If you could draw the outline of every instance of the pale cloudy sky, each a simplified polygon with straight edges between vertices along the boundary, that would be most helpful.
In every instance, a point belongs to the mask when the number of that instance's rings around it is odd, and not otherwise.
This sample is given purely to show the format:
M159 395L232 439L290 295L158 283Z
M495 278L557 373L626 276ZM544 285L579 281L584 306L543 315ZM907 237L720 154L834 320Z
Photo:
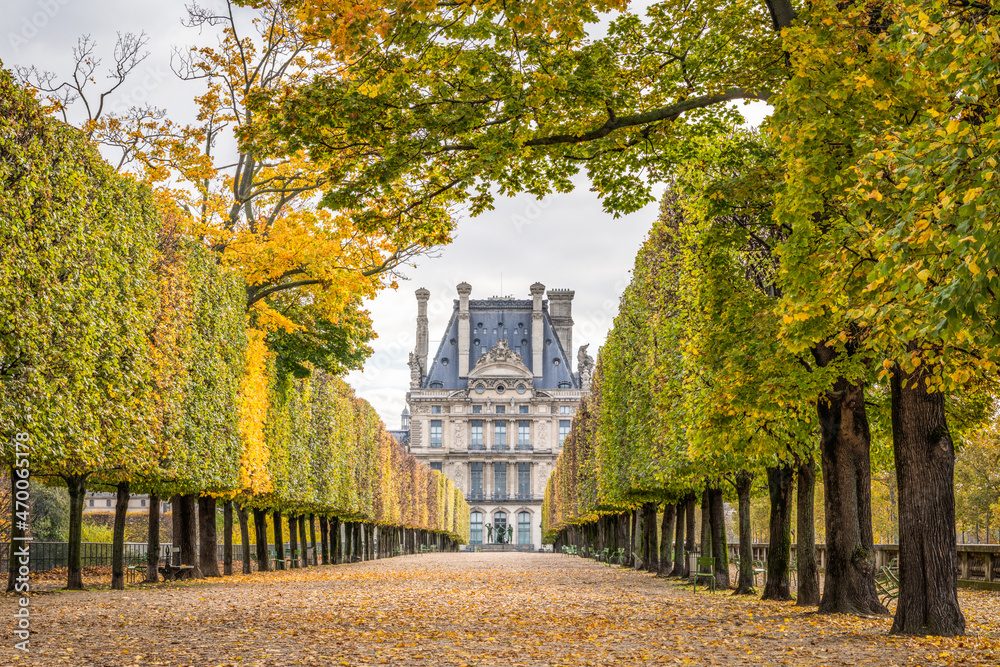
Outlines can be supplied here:
M375 353L362 370L347 376L359 395L372 403L390 428L397 428L409 381L408 354L414 347L416 306L413 292L421 286L431 290L429 315L432 355L451 312L456 285L464 280L473 286L472 299L504 294L527 299L529 285L537 281L551 287L574 289L574 345L591 344L590 352L595 355L614 319L619 297L628 280L635 255L655 217L656 205L617 219L602 211L598 198L581 177L576 191L539 201L529 196L498 200L496 210L460 222L455 241L432 258L423 258L415 268L408 268L398 290L386 292L368 304L379 338L373 343ZM87 33L98 42L98 53L110 64L117 32L147 32L150 55L110 102L119 109L148 102L165 109L174 120L187 121L193 114L192 97L201 92L200 84L177 81L169 67L171 48L214 42L213 38L181 25L185 3L175 0L4 0L0 57L5 67L33 65L67 75L71 64L71 50L78 37ZM766 108L759 104L745 113L751 122L758 123Z

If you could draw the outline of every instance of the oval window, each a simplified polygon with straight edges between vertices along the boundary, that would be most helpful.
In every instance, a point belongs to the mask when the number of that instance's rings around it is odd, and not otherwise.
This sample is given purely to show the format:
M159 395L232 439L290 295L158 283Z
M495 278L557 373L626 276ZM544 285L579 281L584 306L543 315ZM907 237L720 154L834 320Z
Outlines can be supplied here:
M480 394L484 393L485 389L484 385L480 384L475 387L475 389L476 393Z
M498 385L496 388L496 392L499 394L503 394L505 391L505 387L502 385Z
M524 394L526 390L525 386L523 385L518 385L517 389L517 393L520 394Z

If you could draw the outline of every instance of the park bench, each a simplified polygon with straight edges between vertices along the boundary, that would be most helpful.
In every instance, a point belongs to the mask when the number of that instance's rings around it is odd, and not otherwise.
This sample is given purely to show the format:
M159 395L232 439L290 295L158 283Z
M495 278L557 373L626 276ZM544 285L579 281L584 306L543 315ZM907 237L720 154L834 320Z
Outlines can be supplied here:
M693 592L697 591L698 578L707 578L708 582L707 586L713 593L716 589L715 562L715 557L697 557L696 562L696 569L692 576Z
M898 598L899 588L898 563L897 559L893 559L887 566L883 566L875 577L875 581L880 601L883 605L887 606L889 602Z
M165 581L175 581L193 578L194 566L188 565L184 565L180 563L180 547L172 547L170 556L165 560L165 564L158 567L158 571L163 577Z
M288 556L286 555L281 559L278 558L276 550L268 550L268 558L274 562L274 570L284 570L288 569Z

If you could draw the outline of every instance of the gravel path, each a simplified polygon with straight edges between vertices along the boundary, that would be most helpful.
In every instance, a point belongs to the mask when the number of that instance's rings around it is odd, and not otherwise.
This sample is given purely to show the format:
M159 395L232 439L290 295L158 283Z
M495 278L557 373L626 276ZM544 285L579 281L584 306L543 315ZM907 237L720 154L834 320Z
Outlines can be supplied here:
M80 665L110 667L165 665L483 665L894 665L1000 664L1000 594L962 592L971 636L952 640L887 637L891 619L817 615L786 604L691 592L653 576L563 555L466 553L411 556L358 564L232 577L210 583L132 587L125 591L58 592L33 596L31 652L27 656L13 649L13 623L9 620L0 654L0 665ZM12 613L16 599L6 595L1 602Z

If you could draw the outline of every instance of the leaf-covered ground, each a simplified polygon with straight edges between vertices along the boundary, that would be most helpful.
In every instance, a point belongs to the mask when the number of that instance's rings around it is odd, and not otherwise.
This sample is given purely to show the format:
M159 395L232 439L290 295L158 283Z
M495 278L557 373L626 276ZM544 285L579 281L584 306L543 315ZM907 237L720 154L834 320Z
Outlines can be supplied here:
M105 590L40 594L33 598L31 655L18 655L8 631L0 651L0 665L78 665L114 667L160 665L564 665L894 665L1000 664L1000 594L961 592L970 635L959 639L888 637L890 618L862 619L844 616L821 616L786 604L700 593L648 575L559 554L461 554L418 555L358 564L232 577L210 583L132 587L122 593ZM12 611L14 599L7 595L2 602Z

